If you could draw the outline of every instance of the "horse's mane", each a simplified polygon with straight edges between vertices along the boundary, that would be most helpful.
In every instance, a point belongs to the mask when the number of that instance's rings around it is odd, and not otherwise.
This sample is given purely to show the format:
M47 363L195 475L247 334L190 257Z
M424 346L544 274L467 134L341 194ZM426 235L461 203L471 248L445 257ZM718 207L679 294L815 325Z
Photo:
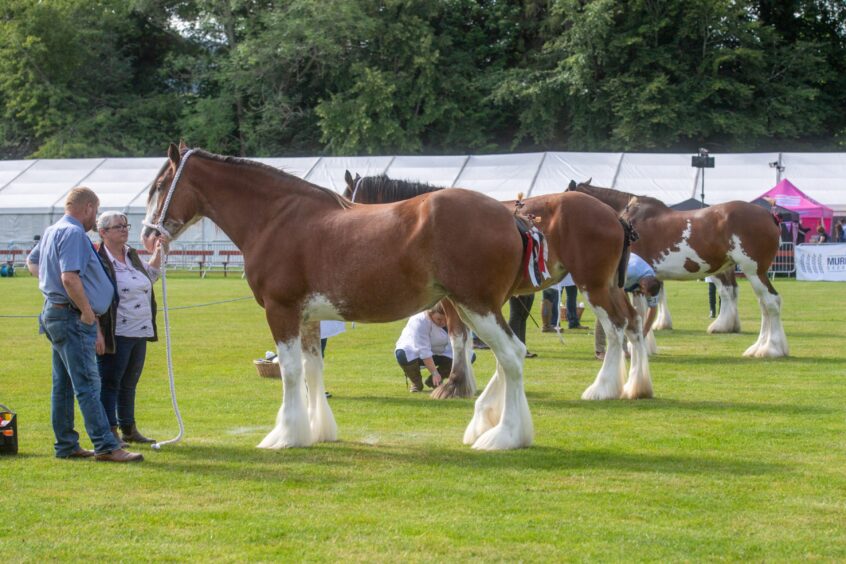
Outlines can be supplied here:
M325 193L331 197L343 208L347 209L352 207L352 202L332 190L306 181L296 176L274 167L263 163L244 158L216 154L200 149L195 149L193 154L207 159L225 163L252 167L266 172L276 177L288 179L295 179L299 181L305 182L310 186Z
M644 195L637 195L627 192L610 188L599 187L584 183L579 183L576 188L586 193L593 195L599 199L604 201L608 200L618 202L621 210L630 203L636 203L640 205L647 205L662 208L671 209L663 202L655 198Z
M421 194L438 191L444 188L424 183L389 178L386 174L376 175L363 178L358 190L358 194L365 193L371 198L367 201L378 201L382 203L396 202L412 198Z

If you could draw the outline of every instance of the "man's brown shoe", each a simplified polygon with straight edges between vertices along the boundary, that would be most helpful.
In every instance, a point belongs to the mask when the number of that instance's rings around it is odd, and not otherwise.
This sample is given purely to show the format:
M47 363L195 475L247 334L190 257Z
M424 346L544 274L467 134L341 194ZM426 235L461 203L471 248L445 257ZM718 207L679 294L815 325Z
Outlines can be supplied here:
M95 456L95 452L87 449L80 448L63 458L70 459L83 459L93 457Z
M139 453L132 453L122 449L118 449L108 453L98 454L95 456L95 460L100 461L106 461L123 463L126 462L139 462L143 461L143 455Z

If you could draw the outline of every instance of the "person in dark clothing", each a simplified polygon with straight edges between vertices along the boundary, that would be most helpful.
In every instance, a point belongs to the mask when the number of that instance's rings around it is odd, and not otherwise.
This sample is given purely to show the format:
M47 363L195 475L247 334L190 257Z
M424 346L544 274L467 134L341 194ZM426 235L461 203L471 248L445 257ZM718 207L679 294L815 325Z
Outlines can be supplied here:
M529 316L535 298L534 294L519 296L512 296L509 300L510 310L509 321L509 325L511 329L521 342L526 343L526 322ZM533 358L538 357L536 353L529 352L527 348L526 358Z

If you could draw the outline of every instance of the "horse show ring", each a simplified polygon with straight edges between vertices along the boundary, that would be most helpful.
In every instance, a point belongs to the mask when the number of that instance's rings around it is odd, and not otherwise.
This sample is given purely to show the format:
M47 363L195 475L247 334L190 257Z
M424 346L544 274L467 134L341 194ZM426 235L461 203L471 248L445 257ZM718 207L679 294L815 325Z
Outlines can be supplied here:
M776 279L791 356L773 359L741 357L759 327L758 307L746 281L740 281L741 334L707 334L707 285L669 280L666 285L675 320L674 330L659 334L658 354L650 358L655 399L592 401L579 400L586 383L598 370L590 334L563 331L564 343L530 325L528 343L540 356L524 363L525 388L535 427L535 444L512 452L479 453L462 444L461 433L474 409L471 399L436 401L406 392L390 351L401 324L361 324L329 342L325 366L329 402L340 426L336 442L274 451L254 449L272 427L267 415L279 407L280 382L256 377L250 362L271 344L263 310L249 300L233 301L250 292L243 279L169 273L176 381L187 432L184 442L152 453L133 476L58 464L50 458L49 398L43 380L50 367L43 338L35 336L29 319L9 320L0 327L0 336L20 350L9 366L13 393L22 399L25 426L24 456L6 466L16 487L6 500L10 513L43 526L28 528L27 538L72 549L49 534L90 507L85 519L98 526L113 526L119 512L132 516L152 533L132 540L148 558L210 559L217 554L249 554L259 560L282 554L292 558L309 553L314 559L400 559L410 551L440 559L540 560L577 554L624 559L796 559L809 555L836 560L846 555L846 543L837 524L845 511L837 502L844 482L842 442L846 412L842 404L842 322L831 314L831 303L846 303L846 291L835 284ZM161 343L151 350L139 395L139 415L157 438L171 436L175 427L167 396L166 366ZM0 313L26 313L39 307L34 281L20 276L6 280L13 300ZM480 350L475 368L481 386L495 370L493 354ZM446 541L434 547L423 523L435 523ZM106 505L92 502L103 489L124 492ZM9 537L28 547L21 526ZM218 301L214 307L177 310L183 306ZM70 504L55 503L57 489ZM24 554L11 545L12 558ZM75 487L64 489L57 476Z

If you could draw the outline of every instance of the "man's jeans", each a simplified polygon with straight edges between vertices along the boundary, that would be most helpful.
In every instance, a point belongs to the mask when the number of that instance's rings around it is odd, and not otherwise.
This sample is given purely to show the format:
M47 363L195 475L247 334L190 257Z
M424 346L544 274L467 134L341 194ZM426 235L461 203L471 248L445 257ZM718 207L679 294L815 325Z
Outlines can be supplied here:
M147 338L115 336L115 353L102 355L97 358L102 385L101 398L110 426L116 426L127 427L135 423L135 399L137 385L144 367L146 352Z
M53 307L47 302L42 312L40 320L52 347L52 423L56 441L54 446L56 457L67 457L79 448L79 435L74 429L74 394L77 398L87 432L98 454L111 452L120 448L109 427L105 411L100 401L100 380L96 359L95 346L97 331L96 324L88 326L81 321L79 313L68 308Z

